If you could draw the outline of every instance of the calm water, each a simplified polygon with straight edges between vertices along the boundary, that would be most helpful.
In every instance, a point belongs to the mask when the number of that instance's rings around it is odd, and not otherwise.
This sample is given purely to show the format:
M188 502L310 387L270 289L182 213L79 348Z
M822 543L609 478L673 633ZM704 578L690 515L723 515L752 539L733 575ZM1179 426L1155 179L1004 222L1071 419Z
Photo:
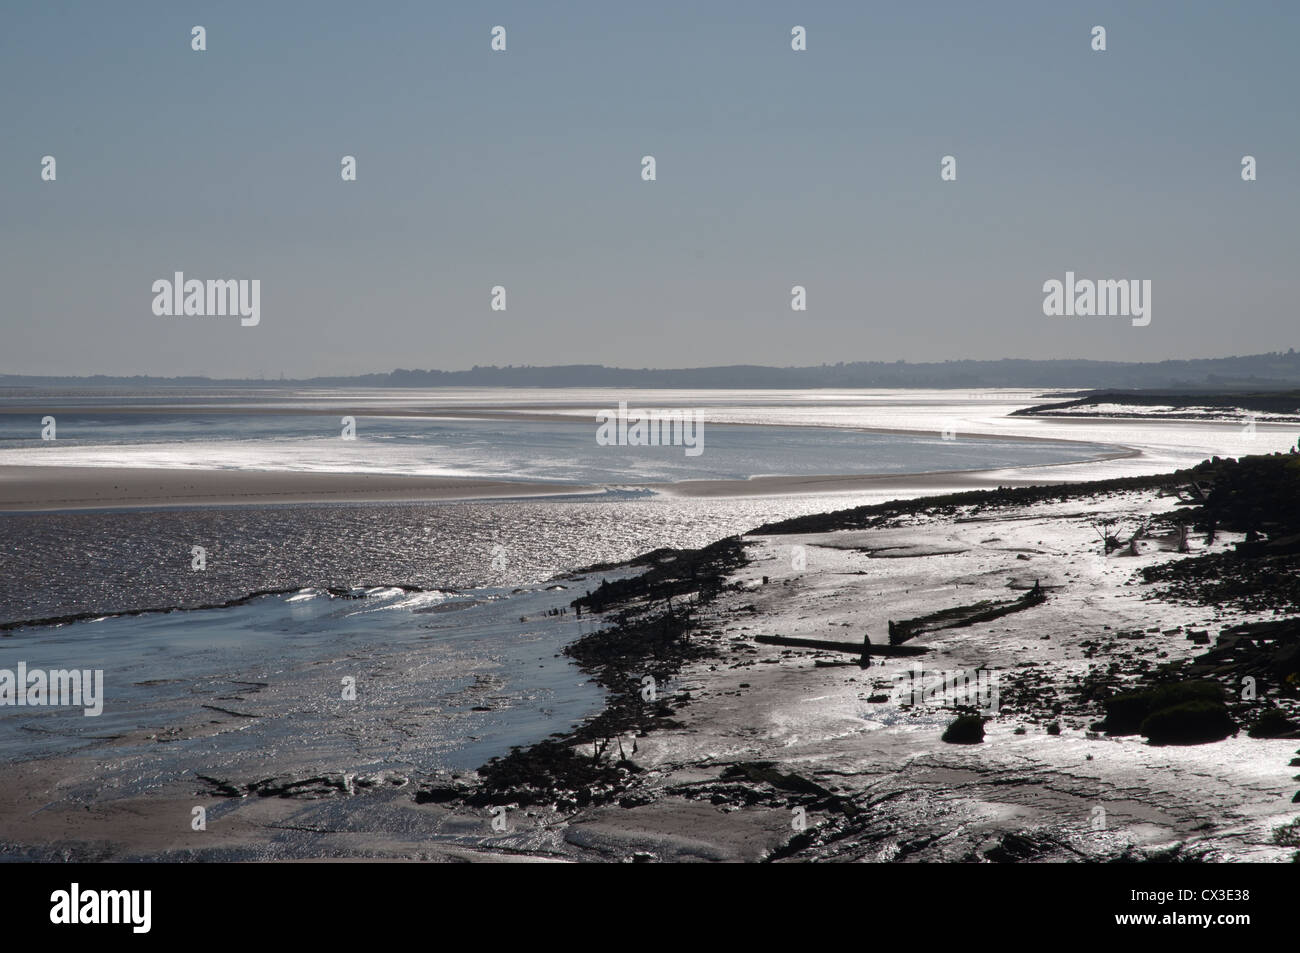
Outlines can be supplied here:
M544 482L596 483L612 489L591 499L413 505L312 506L0 515L0 622L133 608L208 605L269 588L402 584L449 589L537 583L562 570L625 559L658 546L698 546L776 518L847 505L853 497L721 500L647 498L616 487L702 478L742 480L757 475L876 474L1019 466L1087 460L1115 447L1054 440L943 438L927 427L967 423L961 409L987 411L990 400L951 394L893 392L752 394L697 391L672 393L456 389L421 391L351 389L297 392L207 392L8 395L0 419L0 462L424 473ZM614 407L624 398L632 408L696 407L726 423L704 423L703 454L688 457L682 447L612 447L596 445L593 407ZM464 410L513 407L574 416L572 420L464 420L437 416L438 409ZM917 435L868 432L850 428L882 414L922 413ZM337 410L357 415L357 440L341 440ZM57 410L57 441L39 440L42 416ZM207 571L190 571L193 546L208 550ZM356 407L429 414L421 417L364 415Z
M415 504L308 505L0 514L0 623L92 612L97 618L59 626L25 626L0 635L0 667L104 669L106 714L92 719L72 711L0 708L0 760L99 746L100 783L136 791L178 776L293 770L457 769L475 766L507 749L565 729L599 707L602 693L557 653L593 621L552 614L589 583L556 576L591 564L619 562L659 546L700 546L771 520L853 505L855 496L687 499L616 490L583 498ZM247 398L209 401L218 413L58 412L57 442L39 440L43 399L8 400L23 412L0 415L0 462L390 472L591 483L612 487L703 478L743 479L758 475L863 474L1017 466L1087 460L1110 448L1054 440L960 439L799 426L801 407L694 394L674 403L709 407L726 422L705 423L702 455L688 457L681 448L598 447L592 415L557 397L543 409L574 416L560 421L473 420L357 414L357 440L340 440L338 416L304 413L340 395L299 395L282 413L240 415ZM209 714L222 728L160 744L136 736L207 723ZM127 610L208 607L269 589L295 590L230 607L117 616ZM403 402L419 410L430 394L350 395L349 401ZM362 704L339 699L340 678L356 675ZM323 587L366 590L364 599L332 599ZM206 570L191 568L193 546L205 547ZM632 406L669 406L650 395Z
M342 439L341 417L321 414L113 414L58 413L55 441L41 440L41 415L0 414L0 464L168 467L390 473L612 485L660 483L697 479L744 479L764 475L840 475L962 470L1084 461L1117 448L1047 440L1027 441L1002 438L942 439L941 434L891 434L825 427L755 426L704 422L699 455L688 455L684 446L598 446L594 418L567 421L463 420L446 418L363 416L355 418L355 439Z
M344 599L319 590L261 597L231 608L112 617L65 626L24 629L0 641L0 668L97 669L104 671L103 714L88 718L80 708L0 707L0 760L64 753L99 745L97 783L111 782L119 792L142 790L161 780L203 774L225 778L286 772L337 770L429 773L470 769L511 747L560 731L599 709L604 693L559 652L593 622L551 614L589 584L579 578L515 593L492 588L469 595L379 588ZM344 698L343 679L354 679L355 698Z
M563 571L627 559L659 546L700 546L767 521L849 505L846 497L676 499L656 496L647 498L402 504L357 504L0 514L0 623L80 613L216 604L260 590L315 586L354 587L398 584L452 590L537 584ZM195 544L207 549L206 571L193 571L191 552Z
M698 546L773 518L828 508L828 499L675 500L657 497L620 500L258 507L1 515L0 602L7 620L156 607L210 605L269 588L304 587L303 594L266 596L229 608L112 617L63 625L22 627L0 636L0 668L102 668L106 679L105 715L87 719L77 710L0 707L0 759L20 759L94 745L97 782L128 793L200 773L249 781L272 774L387 768L421 773L476 767L495 755L566 729L600 707L603 692L557 653L595 620L546 614L600 582L554 577L566 569L629 558L657 545ZM214 736L128 743L115 736L160 732L211 718L233 723ZM364 704L346 706L339 698L340 677L360 672ZM376 587L365 600L333 599L311 586ZM191 570L191 546L207 547L207 570ZM381 587L390 582L432 589L414 596ZM214 714L205 705L258 715L247 720Z

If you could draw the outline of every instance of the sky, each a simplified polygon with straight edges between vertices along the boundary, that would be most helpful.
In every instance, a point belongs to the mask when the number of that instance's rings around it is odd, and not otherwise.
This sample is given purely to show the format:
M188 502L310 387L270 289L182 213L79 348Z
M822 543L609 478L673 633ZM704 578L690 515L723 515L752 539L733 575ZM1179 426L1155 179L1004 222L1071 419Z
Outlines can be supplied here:
M1296 347L1300 210L1300 3L1228 2L605 2L13 3L0 12L0 373L299 377L477 365L597 363L635 368L1013 357L1163 360L1254 353ZM1151 323L1139 328L1125 317L1045 316L1043 283L1077 277L1151 280ZM154 314L153 283L181 271L187 278L259 280L261 320ZM807 311L791 310L792 286L806 287ZM1257 181L1242 181L1242 156L1256 157ZM357 181L341 179L342 156L356 157ZM956 180L940 180L942 156L956 158ZM791 50L793 26L806 27L807 50ZM206 28L206 51L191 49L193 25ZM495 25L506 27L506 51L490 49ZM1092 50L1094 25L1106 27L1106 51ZM644 155L656 157L656 181L642 180ZM491 310L496 285L506 288L506 310ZM55 157L55 181L42 180L45 155Z

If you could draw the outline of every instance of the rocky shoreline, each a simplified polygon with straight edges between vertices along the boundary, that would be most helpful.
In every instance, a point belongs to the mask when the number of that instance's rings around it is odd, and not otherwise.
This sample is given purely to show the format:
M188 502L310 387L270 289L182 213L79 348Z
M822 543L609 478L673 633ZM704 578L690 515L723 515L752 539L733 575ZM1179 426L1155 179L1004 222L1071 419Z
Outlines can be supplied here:
M1295 454L1207 462L1177 473L1080 484L1003 487L857 507L769 524L699 549L659 549L622 565L597 566L554 580L552 609L595 624L562 651L606 692L602 709L575 727L491 760L475 771L432 776L414 761L398 770L350 769L347 752L269 754L264 775L189 774L138 797L105 796L90 760L49 758L10 767L6 813L30 829L12 828L0 850L8 859L249 860L372 858L455 861L754 862L1285 861L1300 849L1296 794L1300 716L1300 556L1290 541L1298 527ZM992 707L947 691L963 683L996 688ZM207 805L213 827L200 834L181 824L196 804ZM238 712L228 712L190 734L239 730Z
M1003 488L861 507L768 525L699 550L653 552L636 561L646 571L573 601L574 610L601 613L608 625L565 650L610 691L606 710L570 733L518 750L483 767L475 780L421 786L415 800L476 809L497 805L543 812L565 829L582 829L583 814L599 808L606 839L593 854L592 839L570 838L560 852L575 857L642 860L697 858L767 860L936 858L932 847L946 835L922 825L915 843L908 839L907 817L880 807L904 794L893 790L884 801L840 783L831 764L807 757L803 769L773 758L725 757L701 744L699 759L663 758L657 738L696 731L693 692L683 684L722 671L811 660L819 667L841 665L833 650L784 649L774 658L742 633L766 620L746 596L778 585L767 576L745 579L762 570L753 540L931 529L938 525L1020 519L1037 507L1090 505L1100 527L1109 502L1127 500L1135 531L1128 541L1101 533L1097 548L1100 561L1117 561L1150 541L1185 543L1187 531L1210 534L1207 551L1141 567L1143 600L1217 608L1198 625L1101 626L1077 643L1086 668L1074 679L1062 679L1048 662L1031 661L1004 671L997 717L1013 734L1078 735L1090 740L1150 736L1144 746L1206 744L1231 735L1294 740L1300 736L1300 606L1294 583L1300 555L1250 546L1285 539L1295 527L1296 456L1214 460L1175 474L1060 486ZM1002 828L952 859L1014 860L1055 859L1120 860L1233 859L1233 855L1194 836L1149 844L1119 841L1081 846L1077 834ZM609 828L669 802L706 806L720 817L738 812L760 815L761 846L730 857L725 849L682 851L681 837L704 840L698 821L685 823L679 832L644 837L643 849L617 848ZM890 632L921 631L938 651L947 632L1007 619L958 608L890 621ZM1224 625L1213 640L1207 629L1230 608L1255 614L1264 609L1283 618ZM760 719L763 699L742 683L710 686L712 693L747 695ZM1277 847L1296 846L1294 826L1275 835ZM1252 537L1211 552L1212 542L1239 533ZM780 822L790 816L821 818L805 829ZM865 703L880 705L889 699L874 682ZM1149 501L1178 500L1161 512L1141 512ZM1153 701L1170 689L1200 696ZM647 677L660 687L660 695L643 691ZM1271 514L1266 536L1259 524L1264 511ZM958 705L945 719L972 714ZM1043 580L1048 593L1062 584Z

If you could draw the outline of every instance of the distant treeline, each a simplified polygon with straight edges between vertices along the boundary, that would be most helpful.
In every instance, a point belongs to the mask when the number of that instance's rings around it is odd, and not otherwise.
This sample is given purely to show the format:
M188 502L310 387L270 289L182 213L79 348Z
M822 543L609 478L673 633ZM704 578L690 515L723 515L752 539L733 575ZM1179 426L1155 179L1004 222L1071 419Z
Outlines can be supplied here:
M173 387L251 386L268 388L314 386L389 387L485 386L788 389L817 388L933 388L964 389L994 387L1095 389L1102 388L1141 388L1202 389L1220 392L1274 390L1300 387L1300 355L1294 350L1236 357L1139 363L1080 360L961 360L925 363L889 362L858 362L799 367L740 365L677 369L634 369L587 365L537 366L480 366L458 371L397 369L391 372L348 376L274 380L195 377L117 377L100 375L79 377L0 375L0 386Z

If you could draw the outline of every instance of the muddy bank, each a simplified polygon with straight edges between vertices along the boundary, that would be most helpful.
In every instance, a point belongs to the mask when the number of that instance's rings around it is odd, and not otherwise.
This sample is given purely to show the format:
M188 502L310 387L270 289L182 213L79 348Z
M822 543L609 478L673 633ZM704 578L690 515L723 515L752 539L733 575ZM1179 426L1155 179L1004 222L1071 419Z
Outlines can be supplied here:
M7 786L5 816L30 818L41 834L11 834L7 857L156 860L363 857L420 860L748 861L980 861L1287 860L1295 851L1296 703L1293 674L1297 608L1276 585L1249 586L1270 565L1283 577L1291 555L1273 547L1288 535L1289 460L1280 462L1211 461L1196 472L1084 485L1010 488L856 508L770 526L696 550L659 550L594 575L562 598L568 613L596 625L562 650L608 693L602 709L575 727L460 774L434 774L419 764L387 773L331 763L326 771L282 757L265 776L210 774L134 799L114 800L72 778L58 760L21 765ZM996 700L956 694L954 673L996 688ZM188 812L198 803L210 809L207 833L188 832ZM919 652L911 657L856 652L864 642ZM1210 683L1173 699L1166 687ZM1244 677L1254 679L1254 697L1242 693ZM236 718L210 730L239 731Z
M1066 486L1006 488L864 507L782 522L698 552L650 554L647 574L574 603L606 612L612 624L569 649L619 692L603 715L577 731L486 765L476 784L416 794L476 806L509 804L520 809L520 830L548 826L547 851L575 859L634 860L1132 861L1286 859L1293 838L1289 757L1300 735L1299 622L1273 613L1297 611L1284 592L1274 592L1267 622L1245 588L1225 602L1210 576L1177 592L1153 584L1168 567L1231 563L1244 579L1260 565L1244 535L1262 504L1273 517L1287 512L1286 458L1213 461L1179 474ZM844 654L863 634L925 647L927 669L991 670L999 676L999 704L991 715L963 703L899 695L910 670L901 660L874 659L865 667ZM1252 543L1285 537L1292 525L1286 516L1254 531ZM662 691L651 703L636 688L652 672ZM949 730L963 714L980 728L963 740Z
M570 603L575 612L602 613L608 625L575 641L564 650L608 692L605 709L564 736L515 750L482 766L474 785L425 785L415 795L418 802L460 802L477 807L505 804L549 806L562 811L615 801L626 792L640 769L629 757L637 753L637 739L656 729L677 727L672 703L659 697L661 685L665 690L686 662L717 657L717 647L702 630L698 614L728 585L727 578L746 562L739 541L734 536L699 550L656 550L632 562L645 570L638 575L602 584Z

